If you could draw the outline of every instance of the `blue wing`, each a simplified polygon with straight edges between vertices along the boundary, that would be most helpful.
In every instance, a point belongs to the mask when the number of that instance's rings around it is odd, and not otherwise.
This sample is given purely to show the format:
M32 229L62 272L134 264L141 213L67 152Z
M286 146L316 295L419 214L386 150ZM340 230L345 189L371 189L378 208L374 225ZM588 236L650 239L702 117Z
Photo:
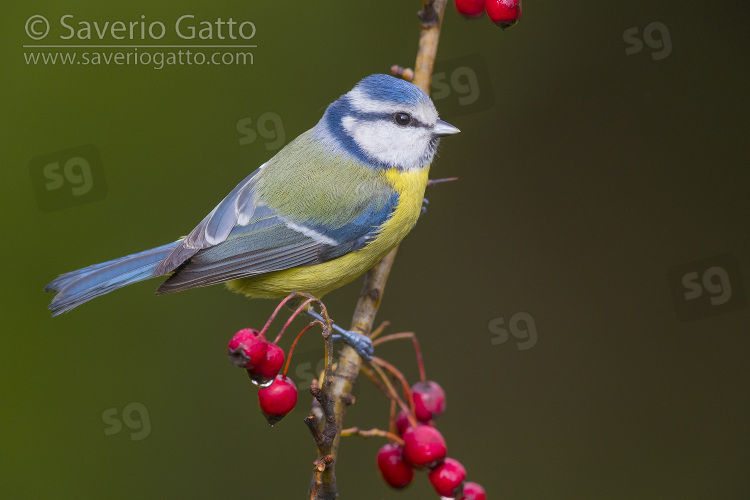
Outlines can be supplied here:
M386 185L368 185L367 196L362 198L361 205L347 212L353 214L346 223L335 228L325 227L314 220L280 214L256 199L255 186L263 166L246 178L183 240L67 273L62 275L47 285L46 290L57 292L49 307L54 316L68 311L87 301L132 283L172 273L156 292L167 293L295 267L325 262L361 248L377 235L380 227L391 215L398 202L398 194Z
M174 292L301 266L312 265L328 261L365 246L377 233L381 225L390 217L398 202L398 194L387 185L370 191L354 218L343 226L332 229L318 223L312 218L304 220L277 212L257 199L255 185L263 165L237 186L157 267L156 275L174 273L156 291L160 294Z

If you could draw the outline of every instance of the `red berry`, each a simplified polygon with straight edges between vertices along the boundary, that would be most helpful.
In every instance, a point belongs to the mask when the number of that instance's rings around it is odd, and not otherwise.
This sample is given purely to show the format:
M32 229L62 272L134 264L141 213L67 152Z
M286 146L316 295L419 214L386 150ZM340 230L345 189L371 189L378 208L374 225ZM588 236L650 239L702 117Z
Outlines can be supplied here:
M521 4L521 0L487 0L486 7L488 15L493 22L502 29L508 29L514 25L520 20L522 11Z
M396 489L401 489L409 485L413 478L414 472L411 466L404 462L402 454L403 450L401 446L395 443L389 443L382 447L377 454L377 459L378 467L383 478L390 486Z
M278 374L269 387L261 388L258 392L258 397L260 409L268 421L271 427L280 420L293 409L296 404L298 395L296 386L290 378Z
M397 429L399 436L403 436L404 431L411 425L408 419L407 415L403 410L397 414L395 421L395 425Z
M408 427L403 434L404 446L404 460L416 467L424 467L435 463L445 457L447 452L445 440L437 429L428 425L419 425L416 427Z
M454 0L455 6L459 13L469 18L474 18L481 17L485 10L485 0Z
M234 365L248 369L251 369L265 357L267 342L264 338L259 336L259 332L256 329L246 328L239 331L233 336L228 345L228 356Z
M463 487L463 494L458 500L486 500L486 494L484 488L480 485L474 482L466 482Z
M267 386L276 377L284 363L284 351L277 345L266 341L267 348L263 359L256 363L252 370L248 370L252 381L261 387Z
M429 479L438 494L444 497L449 497L454 498L456 488L462 483L466 476L466 470L457 460L450 458L446 458L443 462L430 471L429 475Z
M426 422L435 416L442 414L446 405L446 398L445 393L438 383L432 381L418 382L411 388L412 392L412 396L415 404L415 411L417 419L422 422Z

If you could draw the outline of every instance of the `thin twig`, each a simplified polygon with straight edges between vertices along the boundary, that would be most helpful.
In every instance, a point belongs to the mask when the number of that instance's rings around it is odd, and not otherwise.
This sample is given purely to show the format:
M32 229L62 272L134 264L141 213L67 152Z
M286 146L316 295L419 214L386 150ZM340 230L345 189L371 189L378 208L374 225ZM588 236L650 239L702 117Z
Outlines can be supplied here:
M260 334L264 335L266 331L267 331L271 324L278 314L283 306L288 302L299 295L297 292L292 292L279 303L271 315L262 329Z
M422 382L426 382L426 376L421 351L418 340L414 332L401 332L403 333L390 334L375 341L373 341L373 347L374 347L385 342L394 340L408 338L412 339L415 351L416 359L420 374L420 379Z
M399 65L393 65L391 68L391 73L392 75L410 82L414 79L414 73L413 69L409 68L405 68Z
M394 433L375 428L368 430L362 430L356 427L353 427L348 429L344 429L340 432L342 437L352 436L356 435L365 438L376 436L381 437L387 437L390 441L394 441L401 445L405 444L402 438Z
M383 321L376 329L371 332L370 337L370 338L374 340L375 339L389 326L390 326L390 322L388 321Z
M397 431L395 423L397 406L395 401L391 399L390 403L389 418L389 432L394 433Z
M315 319L302 329L295 338L293 342L290 347L285 366L283 372L283 377L286 378L291 359L295 348L297 343L305 332L315 325L320 325L325 330L325 325L321 322Z
M416 426L417 424L413 400L411 399L411 395L409 395L410 406L407 406L403 399L401 398L386 374L378 363L373 362L371 366L377 372L387 389L387 393L388 397L395 401L407 416L412 426ZM372 361L376 361L374 357Z
M450 178L429 179L427 183L427 187L446 182L451 182L459 180L459 178L457 177L448 177Z
M317 446L319 447L323 446L324 437L320 431L318 421L314 414L311 413L306 416L304 420L310 431Z
M384 395L390 399L392 399L388 390L385 385L381 382L380 378L376 374L376 373L365 366L362 366L360 370L363 373L376 385Z
M316 297L309 298L299 306L297 308L285 323L281 330L273 342L275 345L279 341L291 323L310 303L315 302L321 302Z
M371 363L374 369L379 365L381 366L391 373L401 383L404 397L409 403L410 412L408 412L410 415L415 417L415 406L410 387L405 377L395 366L381 358L373 357Z

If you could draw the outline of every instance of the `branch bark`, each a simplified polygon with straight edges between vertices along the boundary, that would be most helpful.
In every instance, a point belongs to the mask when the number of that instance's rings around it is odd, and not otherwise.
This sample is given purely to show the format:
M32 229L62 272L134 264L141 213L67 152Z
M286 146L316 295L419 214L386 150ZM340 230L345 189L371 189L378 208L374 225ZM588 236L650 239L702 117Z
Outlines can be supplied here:
M353 401L352 391L357 379L363 360L350 346L344 346L337 361L327 390L333 400L336 431L333 441L330 446L318 447L318 459L315 464L320 468L321 458L330 456L322 473L316 472L311 483L310 498L315 493L318 500L334 500L338 497L335 470L338 452L346 409ZM413 84L429 94L443 16L447 0L423 0L423 9L417 14L421 21L418 51L415 66ZM370 334L398 248L397 247L366 273L365 279L353 317L351 329L366 334Z

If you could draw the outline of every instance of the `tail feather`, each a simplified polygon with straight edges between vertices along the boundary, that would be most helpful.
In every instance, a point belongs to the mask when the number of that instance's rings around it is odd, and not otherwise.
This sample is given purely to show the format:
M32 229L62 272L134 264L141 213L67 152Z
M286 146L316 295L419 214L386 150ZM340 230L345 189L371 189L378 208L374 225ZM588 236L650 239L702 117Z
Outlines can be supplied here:
M49 306L53 316L66 312L89 300L130 284L154 277L154 273L160 261L167 257L180 243L174 242L169 244L74 271L61 275L46 286L44 290L58 292Z

